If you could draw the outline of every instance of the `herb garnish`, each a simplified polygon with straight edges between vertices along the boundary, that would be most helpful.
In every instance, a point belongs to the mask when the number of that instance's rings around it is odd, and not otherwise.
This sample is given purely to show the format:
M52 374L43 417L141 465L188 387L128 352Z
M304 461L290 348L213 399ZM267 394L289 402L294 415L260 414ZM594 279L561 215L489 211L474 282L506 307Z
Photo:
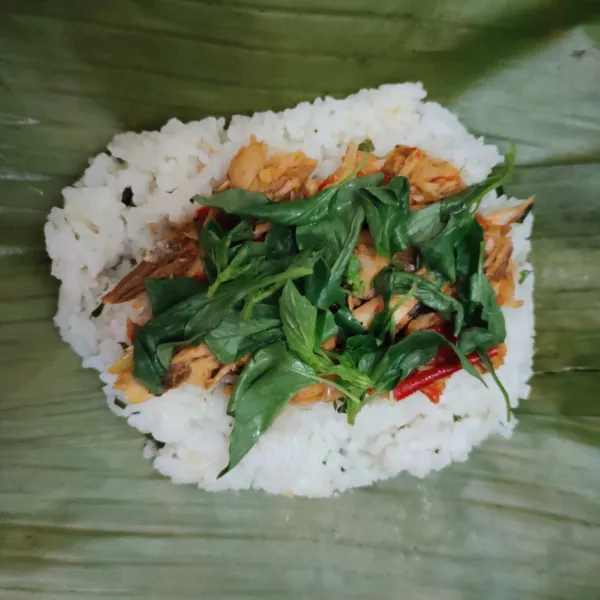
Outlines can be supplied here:
M366 139L358 145L358 150L364 152L372 152L376 149L371 139Z
M484 195L507 181L514 162L514 153L485 180L444 201L413 211L410 207L410 187L405 177L395 177L385 184L382 174L355 178L361 164L349 178L306 199L289 202L272 202L263 194L233 188L196 201L223 210L239 219L229 230L211 221L199 233L208 284L184 278L146 282L154 317L138 330L134 344L134 376L153 394L163 393L162 380L176 351L181 347L205 343L220 362L233 363L249 352L252 356L238 377L226 411L234 419L229 461L221 476L237 465L300 389L322 382L340 391L345 399L336 406L352 424L361 408L373 398L387 392L420 367L432 360L443 346L450 348L463 368L473 376L482 380L466 355L476 353L506 395L486 352L504 341L506 334L504 318L484 269L483 230L474 217ZM361 295L364 291L359 262L353 253L362 228L367 227L378 253L390 259L398 252L413 247L426 275L406 272L393 262L372 281L373 288L384 298L385 308L366 331L346 306L346 295ZM419 331L397 339L393 323L395 306L392 297L400 295L402 303L411 298L439 313L452 324L456 344L435 331ZM272 223L263 242L252 239L253 219ZM341 341L334 351L324 351L320 346L334 335ZM369 139L358 146L363 153L374 150ZM452 286L454 294L443 293L444 286Z
M525 269L520 272L520 274L518 282L519 284L523 284L530 275L532 274L532 270L529 269Z
M105 307L105 305L102 301L90 314L91 318L95 318L99 317L102 313Z
M121 196L121 201L125 206L129 207L133 206L133 192L132 188L129 186L125 188L124 189Z
M114 405L121 409L123 409L127 408L127 403L124 402L118 398L114 398L113 401Z

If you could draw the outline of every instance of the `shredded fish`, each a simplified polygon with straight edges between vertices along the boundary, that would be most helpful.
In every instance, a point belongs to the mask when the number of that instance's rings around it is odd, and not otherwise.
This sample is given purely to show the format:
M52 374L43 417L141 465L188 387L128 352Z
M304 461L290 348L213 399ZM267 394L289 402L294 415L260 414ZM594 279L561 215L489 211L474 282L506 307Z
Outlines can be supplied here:
M407 334L422 330L428 330L437 327L443 326L446 321L440 314L436 312L429 313L420 315L412 319L408 324L406 328Z
M350 176L356 169L360 165L362 165L360 170L356 176L365 176L374 174L381 171L385 161L371 153L359 151L357 142L353 140L348 143L344 157L342 158L341 165L319 185L318 189L323 189L339 183Z
M228 374L237 370L250 359L250 355L246 355L235 363L225 364L219 362L205 344L194 347L184 348L173 357L167 373L163 378L164 389L172 389L186 383L196 385L206 389L212 388ZM118 376L116 381L113 385L114 389L123 392L128 402L132 404L138 404L148 400L153 396L141 384L137 382L133 374L133 346L129 346L122 357L109 367L108 372Z
M272 223L266 222L260 222L253 226L253 240L262 240L268 232L272 227Z
M431 157L421 150L417 148L405 146L398 146L388 154L382 170L388 177L403 176L409 180L411 188L411 206L416 207L437 202L464 189L465 185L458 170L451 163L437 159Z
M353 316L366 330L370 327L376 315L384 310L384 301L382 296L378 295L371 299L352 311ZM410 319L412 312L419 303L415 297L410 297L405 300L400 305L393 313L393 322L397 332L406 325ZM392 295L390 303L392 307L401 302L405 296L401 295Z
M263 142L259 142L252 135L250 144L240 149L231 161L227 174L231 187L251 190L258 177L259 173L264 166L266 161L268 150L267 144Z
M146 388L136 381L133 375L133 348L131 345L125 352L122 358L116 361L108 370L109 374L118 375L117 379L113 385L114 389L123 393L130 404L138 404L146 401L150 399L151 395Z
M504 306L518 307L522 306L522 302L514 299L515 285L515 266L512 258L513 248L512 241L509 235L512 224L525 216L535 199L532 197L517 205L501 209L484 216L478 214L478 220L484 231L485 253L485 272L495 292L499 305Z
M212 388L228 374L243 365L251 357L247 355L235 363L226 364L219 362L206 345L202 344L195 347L184 348L174 356L170 364L169 369L163 381L165 388L170 389L185 383L189 383L207 389Z
M301 390L290 400L290 404L295 405L307 405L319 402L332 402L343 397L342 393L333 387L323 383L315 383Z
M172 277L188 275L191 271L197 277L203 276L204 271L200 259L200 249L195 237L191 238L187 229L172 232L158 242L157 247L144 258L137 266L118 282L116 286L102 298L104 304L120 304L134 299L144 292L145 281L151 279L167 279Z
M267 160L268 146L265 142L258 142L253 135L249 145L240 149L233 159L228 170L228 182L231 187L245 189L251 191L263 192L272 200L290 199L291 195L301 190L319 162L310 158L300 151L274 156Z
M530 209L534 201L534 196L532 196L525 201L517 205L503 208L489 214L484 217L485 221L491 226L501 227L510 225L524 217Z
M122 357L114 363L107 369L108 373L115 375L119 375L125 372L133 370L133 346L129 346L125 351Z
M132 372L126 372L121 374L113 385L114 389L122 392L125 396L129 404L139 404L147 401L152 397L149 391L135 379Z

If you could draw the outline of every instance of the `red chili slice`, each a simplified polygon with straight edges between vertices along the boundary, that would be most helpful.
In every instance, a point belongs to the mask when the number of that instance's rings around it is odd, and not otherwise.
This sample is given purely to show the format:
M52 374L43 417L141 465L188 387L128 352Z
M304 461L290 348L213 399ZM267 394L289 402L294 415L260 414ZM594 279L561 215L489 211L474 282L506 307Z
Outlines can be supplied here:
M195 215L194 219L199 222L200 225L203 225L211 209L211 207L207 206L203 206L199 208L198 208L195 214Z
M455 361L452 363L443 364L419 371L414 372L403 380L399 382L393 392L394 399L398 401L404 399L424 387L441 379L449 376L462 369L460 362ZM476 365L481 362L481 357L473 352L467 358L471 364ZM488 351L488 355L491 359L498 354L498 347L494 347Z
M318 190L319 192L323 190L324 188L333 182L333 175L329 175L318 187Z
M437 354L431 362L434 365L439 365L451 363L456 363L456 356L452 348L444 345L440 347ZM450 323L445 323L441 325L435 325L427 329L436 332L442 335L448 340L454 344L456 344L456 339L452 332L452 327Z

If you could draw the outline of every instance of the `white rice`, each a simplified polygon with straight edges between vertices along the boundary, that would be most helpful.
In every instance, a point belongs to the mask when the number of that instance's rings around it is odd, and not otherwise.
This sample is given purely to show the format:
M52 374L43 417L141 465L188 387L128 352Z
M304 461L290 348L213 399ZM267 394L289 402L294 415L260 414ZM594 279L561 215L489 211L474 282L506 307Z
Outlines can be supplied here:
M426 94L420 84L400 84L362 91L343 100L324 98L279 113L267 112L233 117L227 129L224 119L209 118L185 124L173 119L158 132L126 133L114 137L106 152L95 157L79 182L63 191L64 207L51 210L45 230L53 275L62 281L56 323L62 336L83 359L83 366L99 370L111 410L128 419L129 424L165 443L160 451L148 444L144 450L159 471L177 483L194 483L207 490L259 488L273 493L324 496L393 476L403 471L422 477L455 461L464 461L473 447L495 433L509 437L517 419L507 420L503 397L487 375L488 389L462 371L451 377L439 405L434 405L420 392L398 403L384 397L362 409L353 428L327 404L286 408L268 432L234 470L218 481L215 477L226 464L232 420L225 414L226 396L220 387L208 392L188 384L142 404L120 409L116 406L107 367L121 356L127 315L136 316L130 306L107 306L99 319L89 318L103 294L131 268L130 258L138 259L162 232L152 224L180 223L190 218L198 207L189 202L194 194L209 195L239 147L247 143L251 135L268 142L273 152L301 150L320 161L319 175L329 174L339 163L349 140L372 139L378 154L385 154L397 144L416 146L457 166L468 185L483 179L502 158L496 147L470 135L453 114L434 102L422 102ZM508 332L506 361L497 372L510 394L512 407L528 396L533 354L533 276L517 286L516 297L525 301L522 309L504 309ZM532 216L513 226L514 257L519 269L532 269L527 260ZM120 198L126 186L132 187L134 207L125 207ZM507 200L491 193L483 204L488 210Z

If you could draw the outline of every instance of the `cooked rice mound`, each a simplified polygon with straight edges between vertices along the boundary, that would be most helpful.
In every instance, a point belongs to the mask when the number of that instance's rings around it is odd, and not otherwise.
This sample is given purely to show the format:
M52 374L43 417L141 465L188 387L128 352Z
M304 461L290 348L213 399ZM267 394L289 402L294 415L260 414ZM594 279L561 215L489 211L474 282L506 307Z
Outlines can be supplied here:
M399 402L384 396L363 407L353 427L327 403L288 406L237 467L218 480L217 476L227 463L232 419L226 415L227 395L221 384L208 391L188 383L141 403L120 408L113 385L117 377L107 369L122 356L128 319L140 320L141 303L107 304L97 319L90 316L103 297L154 245L171 226L181 226L192 219L199 205L189 202L194 195L209 196L224 179L233 157L256 136L274 152L301 152L318 163L314 174L323 179L339 168L349 143L370 139L380 157L399 145L414 147L455 166L466 185L482 181L503 158L496 147L470 135L453 114L436 103L423 101L426 94L420 84L400 84L365 90L340 101L327 97L278 113L266 112L234 117L226 129L224 119L211 118L184 124L172 118L160 131L118 134L108 145L108 151L93 158L80 181L63 191L64 207L51 210L45 230L53 275L61 281L56 324L62 336L82 358L84 367L99 370L110 408L142 432L161 442L160 447L148 441L143 452L160 472L178 483L193 483L208 490L255 488L277 493L324 497L406 471L419 477L466 458L472 448L494 433L509 437L517 418L507 419L505 400L489 374L484 376L488 388L462 370L450 377L437 406L420 391ZM506 356L497 373L509 393L512 408L528 396L533 354L533 275L519 281L518 273L532 268L528 261L532 215L511 226L515 280L516 307L503 307L507 327ZM481 206L483 215L517 201L489 193Z

